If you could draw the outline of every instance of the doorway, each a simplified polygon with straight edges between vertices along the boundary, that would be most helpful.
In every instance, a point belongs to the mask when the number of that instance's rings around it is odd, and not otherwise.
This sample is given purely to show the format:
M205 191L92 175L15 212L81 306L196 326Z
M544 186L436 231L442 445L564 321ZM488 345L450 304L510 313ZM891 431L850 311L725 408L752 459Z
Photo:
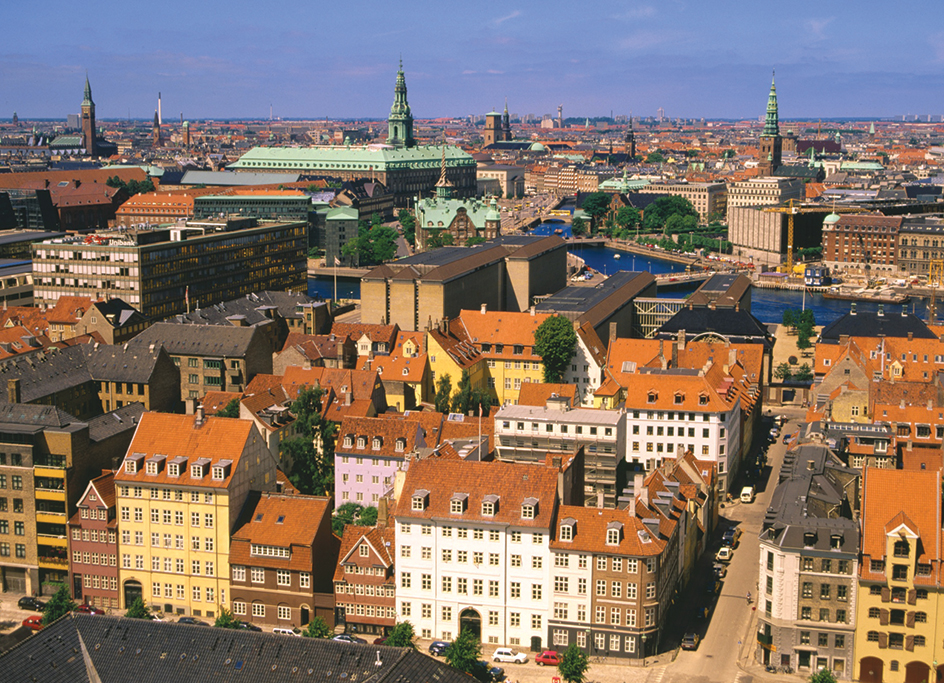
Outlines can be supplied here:
M460 613L460 632L467 629L470 630L474 633L476 640L481 641L481 616L477 611L471 608L467 608Z

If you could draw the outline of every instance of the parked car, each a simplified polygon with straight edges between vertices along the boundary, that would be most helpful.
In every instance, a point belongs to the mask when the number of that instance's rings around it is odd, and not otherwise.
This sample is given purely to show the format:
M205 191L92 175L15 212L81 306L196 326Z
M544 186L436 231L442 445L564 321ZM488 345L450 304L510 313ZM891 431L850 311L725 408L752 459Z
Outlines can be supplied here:
M381 636L375 639L374 638L373 644L376 645L381 645L385 644L387 638L383 636Z
M45 603L32 596L26 596L18 600L18 608L23 609L37 611L41 611L45 608Z
M727 568L724 564L718 563L714 563L712 568L714 579L723 579L726 575Z
M769 431L769 434L772 440L776 440L779 436L779 429L775 427Z
M706 587L705 592L710 595L715 595L720 594L722 586L722 582L719 580L712 580Z
M488 673L488 677L482 677L476 676L476 678L487 678L496 683L501 682L505 680L505 672L503 668L499 667L489 667L489 664L483 660L478 660L475 665L477 669L483 669Z
M429 646L428 650L431 655L444 656L451 646L451 643L446 642L437 640L432 642Z
M729 546L732 548L736 548L742 531L736 527L725 531L722 537L722 541L723 545Z
M719 562L727 563L731 561L733 557L733 549L729 546L723 546L716 552L715 559Z
M681 648L684 650L696 650L700 639L697 633L690 632L685 634L684 635L681 642Z
M795 433L793 434L785 434L782 440L783 444L788 444L790 441L796 434Z
M43 628L42 619L42 615L33 615L23 620L22 625L34 631L38 631Z
M331 639L333 640L343 642L353 643L366 644L366 640L350 634L338 634Z
M275 634L291 636L298 637L302 637L301 629L293 628L276 627L271 631ZM337 636L333 639L337 640Z
M239 629L251 631L256 632L260 632L263 630L259 626L249 623L240 621L237 627Z
M178 619L177 623L182 624L202 626L208 626L208 623L190 616L183 616Z
M544 651L535 657L535 662L540 666L548 665L549 666L557 666L560 661L559 654L555 651Z
M494 652L492 656L493 661L498 662L523 664L529 659L525 653L516 651L511 648L497 648Z
M748 504L753 503L755 495L755 488L752 486L746 486L742 488L740 495L740 499L741 503Z
M103 615L106 613L104 611L98 608L91 605L85 604L77 606L74 612L92 615Z

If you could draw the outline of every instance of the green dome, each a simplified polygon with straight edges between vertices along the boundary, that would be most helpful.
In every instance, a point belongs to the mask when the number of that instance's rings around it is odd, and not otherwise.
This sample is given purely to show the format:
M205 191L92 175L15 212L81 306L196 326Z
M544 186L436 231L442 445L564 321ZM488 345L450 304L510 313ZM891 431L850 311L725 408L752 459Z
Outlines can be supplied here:
M485 221L501 221L501 216L497 208L497 203L495 198L492 198L490 202L489 209L485 215Z
M534 142L529 146L529 151L542 152L547 151L545 146L538 142Z
M841 217L839 215L833 212L826 216L824 220L824 224L829 224L831 225L837 223Z

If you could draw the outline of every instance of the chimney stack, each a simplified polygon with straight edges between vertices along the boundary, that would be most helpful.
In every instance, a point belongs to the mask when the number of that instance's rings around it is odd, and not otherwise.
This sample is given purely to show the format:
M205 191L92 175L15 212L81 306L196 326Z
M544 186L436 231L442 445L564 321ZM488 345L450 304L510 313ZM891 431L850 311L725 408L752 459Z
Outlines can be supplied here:
M203 426L205 419L204 407L200 402L196 407L194 426L195 429L199 429Z
M8 402L11 404L16 404L21 402L21 390L20 379L12 378L8 380Z
M378 500L377 509L377 518L376 525L378 529L382 529L386 528L388 519L388 503L387 498L383 497Z
M480 312L483 316L485 314L487 309L487 304L482 302Z

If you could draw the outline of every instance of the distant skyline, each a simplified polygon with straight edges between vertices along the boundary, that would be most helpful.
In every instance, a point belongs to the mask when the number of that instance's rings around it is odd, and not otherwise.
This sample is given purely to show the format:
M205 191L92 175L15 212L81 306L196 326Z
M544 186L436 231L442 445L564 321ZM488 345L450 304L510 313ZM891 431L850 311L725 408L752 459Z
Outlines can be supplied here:
M52 0L39 11L26 3L5 3L0 14L6 29L0 52L0 117L61 119L78 112L87 70L99 118L151 118L161 91L164 121L212 118L268 118L271 104L275 118L385 118L391 105L398 61L402 53L410 104L416 118L463 117L505 107L520 115L555 115L560 103L566 118L623 115L654 116L661 107L668 118L753 119L764 114L772 69L776 69L780 114L783 119L860 118L944 114L944 31L940 1L918 0L896 4L871 0L777 4L722 0L710 3L684 0L565 3L529 1L490 5L430 1L319 3L273 6L239 0L184 3L172 0L153 6L91 0L83 5Z

